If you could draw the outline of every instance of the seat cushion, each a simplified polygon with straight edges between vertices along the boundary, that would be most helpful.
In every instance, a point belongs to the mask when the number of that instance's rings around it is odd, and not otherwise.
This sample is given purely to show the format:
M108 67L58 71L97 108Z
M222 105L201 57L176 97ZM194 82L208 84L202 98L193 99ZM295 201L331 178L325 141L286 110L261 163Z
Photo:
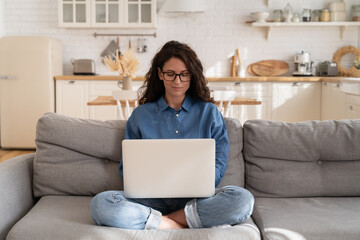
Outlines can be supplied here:
M221 240L226 239L230 240L247 239L251 240L260 239L259 231L251 219L241 224L235 226L224 228L167 230L127 230L116 228L95 225L90 216L90 205L91 197L69 196L43 196L30 212L13 227L8 235L8 240L33 239L42 240L55 239L59 240L64 239L90 239L105 240L132 239L163 240L202 239L217 239Z
M350 240L359 239L360 233L359 223L360 223L360 197L339 197L337 198L256 198L255 205L262 219L268 236L280 240L284 239L301 240L307 239L316 240Z
M244 140L245 176L246 188L252 192L256 197L315 197L360 196L360 126L360 119L355 120L329 121L312 121L293 123L259 120L249 120L244 125Z

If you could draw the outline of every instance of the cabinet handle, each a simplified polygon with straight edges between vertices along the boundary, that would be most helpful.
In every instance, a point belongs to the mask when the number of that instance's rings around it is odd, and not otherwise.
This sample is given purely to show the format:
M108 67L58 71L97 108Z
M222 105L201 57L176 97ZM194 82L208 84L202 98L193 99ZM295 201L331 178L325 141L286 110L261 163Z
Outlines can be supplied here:
M323 85L326 86L327 86L327 82L324 82Z
M302 84L299 82L293 82L293 84L291 85L296 86L300 86Z
M351 105L349 105L349 110L353 111L351 110L353 110L353 106Z
M241 86L242 84L242 82L235 82L235 84L233 85L237 86Z
M71 84L75 84L75 82L76 81L72 80L67 83Z
M117 86L122 89L122 80L120 80L117 82Z
M341 84L340 85L339 83L335 85L337 86L335 87L340 88Z

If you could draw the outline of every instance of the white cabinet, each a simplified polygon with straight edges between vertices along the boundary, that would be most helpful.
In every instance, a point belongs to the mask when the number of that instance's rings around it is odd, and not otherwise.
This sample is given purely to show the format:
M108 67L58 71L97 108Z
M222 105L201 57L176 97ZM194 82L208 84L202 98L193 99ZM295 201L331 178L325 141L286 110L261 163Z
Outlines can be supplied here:
M118 85L118 81L91 81L90 84L89 92L90 100L91 101L95 99L99 96L110 96L112 95L112 91L119 90L121 89L121 85ZM89 118L93 119L102 120L113 120L118 118L117 106L90 106L89 110L90 114Z
M345 118L348 119L360 119L360 95L345 94Z
M85 80L76 81L72 80L56 80L56 112L62 114L67 115L72 117L83 118L89 118L89 108L87 105L89 98L89 81Z
M340 83L335 83L325 82L323 83L322 84L322 91L321 112L321 120L338 120L346 118L345 113L345 94L344 92L340 90Z
M90 25L90 1L92 0L58 0L58 18L59 26L62 27L89 27Z
M235 98L248 98L255 99L262 102L260 105L232 105L230 117L238 118L242 124L246 121L252 119L256 119L271 120L272 90L272 86L271 82L214 82L210 82L209 85L210 89L220 89L236 91L236 95Z
M59 27L73 27L77 28L81 27L108 28L156 28L156 0L58 0Z
M292 122L314 120L320 120L321 104L321 83L299 82L287 82L285 83L273 83L272 120L277 120L279 121Z
M114 120L118 119L118 110L116 105L104 106L88 106L87 103L94 100L100 96L112 96L112 91L121 90L122 88L122 81L110 80L109 81L103 80L56 80L56 112L73 117L89 119L103 120ZM138 89L142 85L143 81L134 81L133 86L134 90Z

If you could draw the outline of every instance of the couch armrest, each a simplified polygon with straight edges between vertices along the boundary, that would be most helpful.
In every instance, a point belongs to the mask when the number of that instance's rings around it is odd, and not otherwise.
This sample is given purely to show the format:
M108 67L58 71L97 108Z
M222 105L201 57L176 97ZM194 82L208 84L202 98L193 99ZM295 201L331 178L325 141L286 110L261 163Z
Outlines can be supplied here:
M8 160L0 164L0 235L0 239L5 239L7 234L16 222L20 220L33 206L35 203L35 199L33 195L33 169L34 153L22 155Z

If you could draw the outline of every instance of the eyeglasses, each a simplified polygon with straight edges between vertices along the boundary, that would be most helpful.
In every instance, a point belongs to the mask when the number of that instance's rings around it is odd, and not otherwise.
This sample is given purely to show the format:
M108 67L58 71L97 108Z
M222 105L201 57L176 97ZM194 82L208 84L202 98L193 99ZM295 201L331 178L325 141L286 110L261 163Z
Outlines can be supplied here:
M177 74L173 72L164 72L161 70L160 70L162 73L164 77L164 80L169 81L174 81L178 75L180 80L180 81L185 82L187 82L191 80L191 74L189 72L185 72L178 74Z

